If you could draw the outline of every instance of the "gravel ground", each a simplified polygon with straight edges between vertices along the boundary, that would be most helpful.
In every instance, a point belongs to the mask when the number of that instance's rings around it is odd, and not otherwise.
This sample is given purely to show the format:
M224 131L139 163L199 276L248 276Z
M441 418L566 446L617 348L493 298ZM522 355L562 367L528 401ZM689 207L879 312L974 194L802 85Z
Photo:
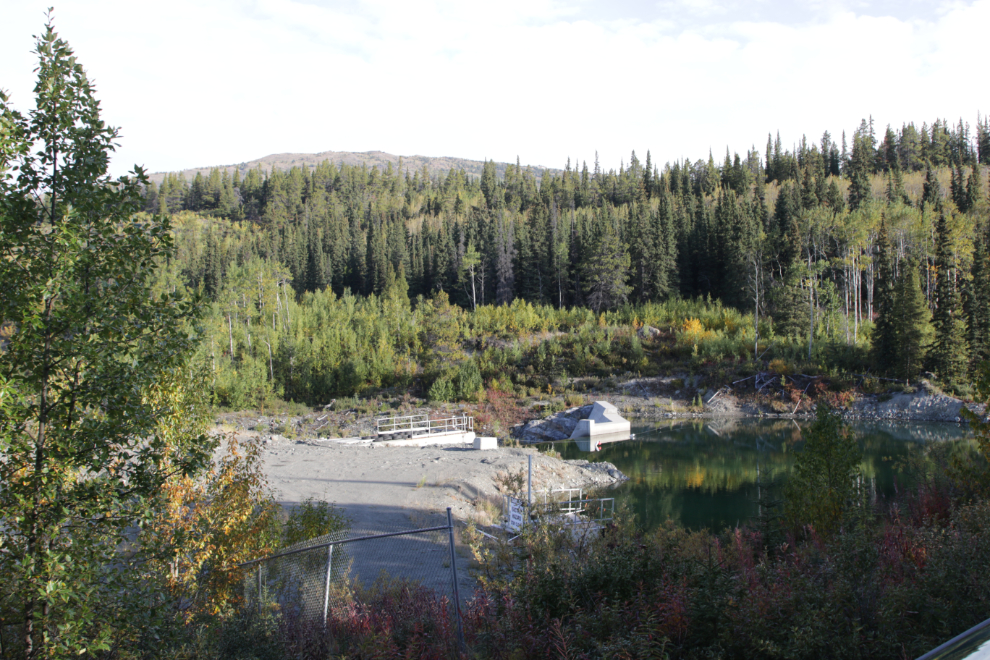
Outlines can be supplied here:
M501 447L481 452L466 445L415 447L387 447L350 445L322 439L289 440L281 436L241 430L236 433L241 442L264 442L263 469L282 506L289 507L311 498L330 502L342 509L351 520L352 536L391 532L446 524L446 507L461 524L472 519L483 525L495 522L502 496L507 490L498 477L526 471L529 456L533 457L533 491L558 488L604 488L626 479L612 464L577 460L565 461L528 448ZM434 536L432 545L422 536L351 545L352 575L369 584L384 570L393 577L412 577L444 592L449 588L448 562L440 534ZM467 570L459 571L461 596L466 599L474 590L475 583ZM458 549L465 570L469 564L466 549Z

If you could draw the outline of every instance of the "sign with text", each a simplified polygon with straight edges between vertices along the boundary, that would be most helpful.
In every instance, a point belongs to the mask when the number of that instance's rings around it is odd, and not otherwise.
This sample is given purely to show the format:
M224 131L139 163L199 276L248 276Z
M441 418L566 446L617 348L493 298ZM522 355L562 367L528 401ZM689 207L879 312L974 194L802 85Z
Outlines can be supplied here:
M507 529L514 532L521 532L524 524L526 504L523 500L513 497L509 497Z

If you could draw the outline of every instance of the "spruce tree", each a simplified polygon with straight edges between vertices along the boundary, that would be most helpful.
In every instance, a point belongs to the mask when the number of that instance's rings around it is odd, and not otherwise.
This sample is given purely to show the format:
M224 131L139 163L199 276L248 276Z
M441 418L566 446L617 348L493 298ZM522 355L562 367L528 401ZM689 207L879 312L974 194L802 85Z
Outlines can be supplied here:
M967 305L968 335L971 357L971 366L975 367L982 361L990 359L990 256L988 250L990 239L990 228L986 233L976 239L970 281L967 288Z
M940 211L942 203L941 199L942 197L941 186L936 176L930 161L926 161L926 174L923 189L921 204Z
M804 267L798 262L794 262L784 274L783 280L778 282L768 291L767 296L771 309L774 332L779 335L800 337L806 333L810 323L807 291L802 288L801 283L802 277L805 273Z
M950 195L958 210L965 213L969 211L968 198L962 167L961 165L956 167L951 167L951 182Z
M895 161L888 173L888 184L886 194L888 204L895 204L899 203L910 204L910 200L905 191L902 174L900 168Z
M971 170L967 183L966 190L966 202L967 210L971 212L977 208L982 203L984 196L983 179L980 165L975 165Z
M590 243L589 248L585 254L581 270L587 303L597 313L604 309L611 309L626 301L632 288L626 284L630 263L630 257L610 224L606 222L598 228L597 234Z
M897 344L896 334L897 328L894 305L894 291L895 287L894 274L889 238L884 217L881 215L881 224L877 240L878 254L876 262L877 270L874 298L877 318L873 333L873 362L880 373L889 373L893 368L896 360Z
M211 230L208 235L205 255L204 259L203 290L204 295L210 300L217 301L222 285L223 266L220 246L215 231Z
M957 277L959 275L953 245L953 238L945 214L941 213L936 228L936 250L935 259L936 281L935 289L936 299L936 306L933 318L935 337L929 357L930 370L934 372L943 383L952 386L962 385L967 377L969 355L966 328Z
M931 338L930 312L921 289L917 262L911 257L902 262L900 275L897 279L894 295L894 316L896 320L896 349L893 354L893 372L896 377L903 379L912 379L921 371Z

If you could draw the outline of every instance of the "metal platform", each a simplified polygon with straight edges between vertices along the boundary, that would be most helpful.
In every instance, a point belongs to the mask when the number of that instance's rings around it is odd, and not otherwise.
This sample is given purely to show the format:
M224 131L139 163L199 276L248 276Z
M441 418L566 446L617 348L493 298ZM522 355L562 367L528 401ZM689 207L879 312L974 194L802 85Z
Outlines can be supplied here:
M375 444L386 446L421 446L437 444L456 444L473 443L475 436L473 427L474 419L469 416L456 416L444 418L432 418L428 415L412 415L381 418L376 419Z

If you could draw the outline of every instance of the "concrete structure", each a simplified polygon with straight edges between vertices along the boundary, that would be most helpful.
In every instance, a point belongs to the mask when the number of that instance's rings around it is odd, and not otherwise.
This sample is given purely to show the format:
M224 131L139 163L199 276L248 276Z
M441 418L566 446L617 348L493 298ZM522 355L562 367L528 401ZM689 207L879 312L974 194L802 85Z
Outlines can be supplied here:
M479 436L474 438L474 450L489 450L497 448L497 437L481 437Z
M458 444L472 444L475 440L476 436L474 432L457 432L426 434L414 436L410 438L387 440L376 440L373 444L377 446L392 447L412 446L421 447L437 445Z
M607 402L597 401L593 406L588 418L579 420L570 437L577 442L579 448L583 451L597 451L603 443L630 439L631 429L631 423L621 416L615 406Z

